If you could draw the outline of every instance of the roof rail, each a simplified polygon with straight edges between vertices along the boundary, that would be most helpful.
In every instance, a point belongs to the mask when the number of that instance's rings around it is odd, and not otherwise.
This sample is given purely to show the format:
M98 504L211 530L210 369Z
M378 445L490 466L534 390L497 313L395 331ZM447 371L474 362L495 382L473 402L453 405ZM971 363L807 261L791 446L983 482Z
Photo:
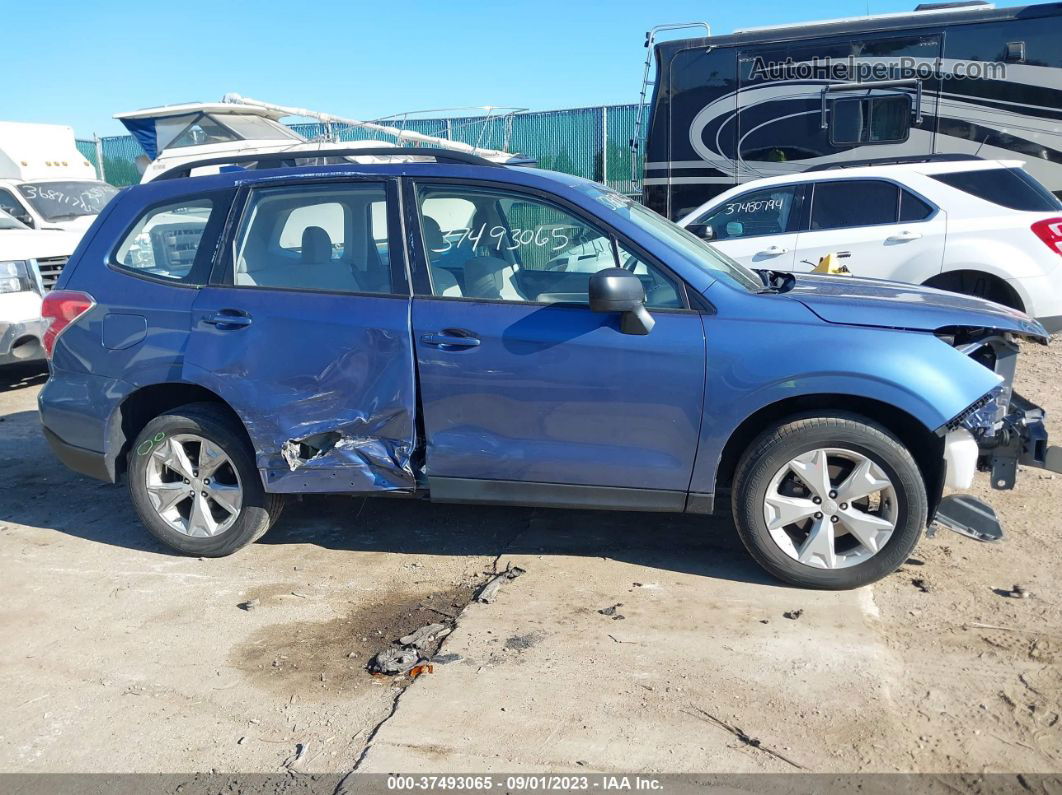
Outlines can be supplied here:
M153 181L189 177L193 169L210 166L238 165L242 163L255 163L254 170L273 168L294 167L296 160L352 156L399 157L433 157L437 161L482 166L499 166L503 165L475 155L440 148L387 146L383 147L357 147L318 149L290 149L274 152L251 153L198 159L177 165L156 177Z
M922 163L945 162L978 161L984 159L978 156L967 154L931 154L933 155L910 156L903 156L891 158L879 158L818 165L804 170L805 172L810 172L849 168L886 165L893 165Z

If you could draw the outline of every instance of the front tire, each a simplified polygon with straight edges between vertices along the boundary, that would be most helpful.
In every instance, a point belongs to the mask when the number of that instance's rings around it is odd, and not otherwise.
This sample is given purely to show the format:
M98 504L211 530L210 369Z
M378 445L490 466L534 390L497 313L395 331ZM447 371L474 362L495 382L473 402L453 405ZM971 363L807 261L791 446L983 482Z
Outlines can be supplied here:
M151 534L170 548L194 556L219 557L231 554L261 537L278 518L283 506L282 496L265 493L255 463L254 454L242 431L226 412L209 402L181 406L151 420L138 435L129 453L128 476L130 494L136 511Z
M769 428L750 445L737 466L732 493L733 513L740 538L758 563L781 580L800 587L835 590L864 586L892 572L908 558L927 522L928 501L922 473L907 448L886 429L858 415L837 415L794 418Z

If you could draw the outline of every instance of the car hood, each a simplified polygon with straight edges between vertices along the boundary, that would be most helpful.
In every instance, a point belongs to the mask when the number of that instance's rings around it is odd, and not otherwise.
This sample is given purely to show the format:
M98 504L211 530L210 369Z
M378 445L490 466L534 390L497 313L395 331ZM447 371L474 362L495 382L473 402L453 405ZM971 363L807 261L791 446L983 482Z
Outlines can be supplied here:
M66 231L36 230L26 229L0 229L0 261L34 259L70 256L80 240L82 234Z
M984 327L1035 337L1046 341L1048 334L1040 324L1022 312L980 298L904 283L854 277L805 274L793 274L796 282L784 295L799 301L823 320L831 323L927 331L953 326Z

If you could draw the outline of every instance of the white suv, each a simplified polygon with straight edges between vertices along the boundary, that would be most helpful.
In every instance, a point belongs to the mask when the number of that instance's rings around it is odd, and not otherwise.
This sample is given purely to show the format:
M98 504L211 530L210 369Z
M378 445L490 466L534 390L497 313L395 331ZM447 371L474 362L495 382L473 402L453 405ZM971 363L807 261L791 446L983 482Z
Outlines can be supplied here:
M717 196L678 222L736 260L752 268L809 272L824 254L834 252L853 274L926 285L983 297L1022 310L1037 318L1052 333L1062 330L1062 202L1023 170L1021 162L972 159L823 169L745 183Z

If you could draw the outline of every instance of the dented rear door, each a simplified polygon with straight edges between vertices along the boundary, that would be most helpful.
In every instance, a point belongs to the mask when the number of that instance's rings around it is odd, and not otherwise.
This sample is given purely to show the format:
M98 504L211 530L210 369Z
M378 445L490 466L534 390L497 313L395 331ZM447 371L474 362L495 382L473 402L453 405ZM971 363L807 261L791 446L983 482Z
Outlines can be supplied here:
M409 296L393 180L345 178L341 181L277 184L244 190L209 286L202 289L193 307L193 326L183 379L210 388L230 404L247 428L267 490L275 492L359 492L411 490L417 485L413 467L415 390L413 357L409 327Z

